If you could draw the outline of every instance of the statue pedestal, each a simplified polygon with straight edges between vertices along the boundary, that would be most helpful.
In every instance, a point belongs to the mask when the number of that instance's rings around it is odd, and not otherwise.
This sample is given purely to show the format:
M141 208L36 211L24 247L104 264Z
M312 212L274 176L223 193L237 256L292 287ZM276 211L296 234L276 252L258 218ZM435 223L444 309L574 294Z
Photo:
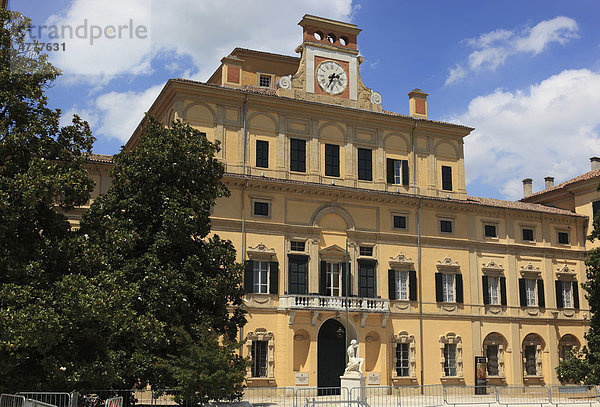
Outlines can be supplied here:
M366 376L364 376L358 372L350 372L340 377L341 381L341 387L346 388L349 396L356 397L356 392L359 391L358 398L361 402L366 400L365 390L366 384ZM354 390L354 394L349 394L353 388L360 388L360 390Z

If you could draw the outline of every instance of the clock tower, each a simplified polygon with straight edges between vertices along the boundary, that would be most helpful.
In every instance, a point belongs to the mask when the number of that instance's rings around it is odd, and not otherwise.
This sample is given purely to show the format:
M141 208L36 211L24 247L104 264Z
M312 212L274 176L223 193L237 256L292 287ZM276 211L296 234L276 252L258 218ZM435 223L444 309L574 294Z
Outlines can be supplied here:
M306 14L299 23L303 30L303 43L295 50L302 55L298 70L295 74L282 77L278 82L278 94L284 96L377 111L381 111L381 94L365 87L360 78L359 67L363 60L357 49L357 37L361 30L355 25Z

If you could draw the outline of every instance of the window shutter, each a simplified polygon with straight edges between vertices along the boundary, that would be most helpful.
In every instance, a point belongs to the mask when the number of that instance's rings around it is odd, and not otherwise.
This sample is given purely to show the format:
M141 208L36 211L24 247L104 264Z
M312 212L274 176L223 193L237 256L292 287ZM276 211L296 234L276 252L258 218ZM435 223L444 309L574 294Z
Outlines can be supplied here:
M244 288L246 293L253 293L253 261L249 260L248 259L245 263L244 280Z
M483 303L487 305L488 304L490 304L489 288L488 283L488 276L484 275L482 277L483 301Z
M579 309L580 307L579 300L578 287L578 283L577 281L573 281L572 283L572 287L573 303L575 309Z
M458 303L462 303L464 302L463 297L463 283L462 276L461 274L457 274L455 275L456 293L456 302Z
M443 302L443 296L442 277L442 273L435 273L435 279L436 297L436 301L439 302Z
M501 305L505 306L507 305L507 301L506 282L506 277L500 277L500 281L501 301Z
M350 263L342 263L342 296L351 296L352 294L352 279L350 267Z
M557 308L564 308L564 303L562 293L562 282L559 280L555 280L555 288L556 300Z
M390 300L394 300L396 299L395 280L395 270L389 268L388 273L388 282L389 298Z
M270 294L278 294L278 277L279 271L278 266L278 262L270 262L270 277L269 275Z
M414 270L410 270L408 274L409 274L409 300L412 301L416 301L417 299L417 282L416 271Z
M327 279L326 264L328 264L324 261L320 261L320 279L319 281L320 285L319 294L325 296L323 295L327 295Z
M387 158L387 183L390 184L394 184L395 179L394 174L394 162L395 160Z
M409 173L408 160L402 160L402 183L404 186L408 186L409 184Z
M526 286L525 279L521 278L520 277L519 282L520 306L522 307L526 307L527 305L526 290Z
M545 301L544 288L544 284L542 279L538 279L537 281L538 301L538 307L543 308L545 308Z

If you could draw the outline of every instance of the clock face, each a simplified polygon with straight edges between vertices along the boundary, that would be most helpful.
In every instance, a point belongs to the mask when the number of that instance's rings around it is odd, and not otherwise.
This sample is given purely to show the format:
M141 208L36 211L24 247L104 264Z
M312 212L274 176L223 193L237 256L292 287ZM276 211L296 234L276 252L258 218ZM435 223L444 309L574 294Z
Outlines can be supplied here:
M347 74L346 73L342 66L335 62L331 61L327 61L320 64L317 70L317 81L322 90L330 94L335 95L342 93L346 89L348 82Z

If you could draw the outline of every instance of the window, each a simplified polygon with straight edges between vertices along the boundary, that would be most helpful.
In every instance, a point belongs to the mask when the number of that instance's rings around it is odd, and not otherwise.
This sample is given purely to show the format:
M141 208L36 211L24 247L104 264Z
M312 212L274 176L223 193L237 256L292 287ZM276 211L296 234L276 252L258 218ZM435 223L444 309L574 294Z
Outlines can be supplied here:
M572 285L570 281L561 281L563 306L565 308L571 308L573 307L572 300L572 290L571 292Z
M579 305L578 282L576 281L555 280L556 290L557 308L570 308L579 309Z
M290 162L290 170L298 172L306 172L306 141L301 139L296 139L292 138L290 141L290 149L291 153Z
M569 233L567 232L558 232L558 242L561 244L569 244Z
M268 355L267 351L268 347L268 341L262 340L252 341L252 350L251 354L252 362L252 377L267 377L267 359Z
M531 306L533 307L537 306L536 297L536 280L525 280L526 284L526 294L527 306Z
M340 170L339 145L325 144L325 175L327 176L340 177Z
M498 345L488 345L486 349L487 364L488 374L490 376L499 376L499 370Z
M440 231L444 233L452 233L453 231L453 221L449 220L440 220Z
M496 305L500 304L499 285L499 278L490 276L489 278L488 276L488 283L489 303L495 305Z
M497 229L495 225L484 225L484 233L485 237L490 238L496 238L497 236Z
M295 251L304 252L305 250L305 242L303 241L291 241L290 244L290 249L291 251Z
M256 166L263 168L268 168L268 141L258 140L256 142Z
M361 180L372 181L372 150L362 148L358 148L358 179Z
M483 299L485 305L507 305L506 294L506 278L502 276L501 277L484 275L482 277Z
M525 369L526 375L530 375L533 376L537 375L537 362L536 358L537 350L535 345L526 345L524 350L525 352L525 365L526 363Z
M542 279L528 278L519 278L520 303L521 307L540 307L544 309L545 305L544 284Z
M523 241L534 241L534 233L533 229L525 228L523 228L522 231L522 237Z
M592 213L593 217L592 220L594 219L600 210L600 201L596 201L592 202Z
M259 86L264 87L271 87L271 75L263 74L259 74Z
M443 166L441 167L442 171L442 190L448 191L452 191L453 187L452 186L452 168L449 166Z
M253 285L254 283L253 292L256 293L268 293L269 262L259 261L253 261Z
M580 344L576 337L570 334L566 334L560 339L559 344L559 356L561 361L563 361L573 357L573 352L577 352L579 348Z
M395 273L395 285L396 295L395 299L402 300L408 300L409 298L408 271L397 270Z
M463 286L462 275L459 273L437 272L435 274L435 278L436 302L463 303Z
M360 256L365 256L372 257L373 255L373 247L371 246L360 246L359 251Z
M269 216L269 202L255 201L253 205L253 215L258 216L265 216L265 217Z
M376 265L375 261L358 260L358 274L359 284L358 283L359 294L358 292L359 297L374 298L376 297Z
M409 376L409 343L396 343L396 375L400 377L405 377Z
M408 160L397 160L388 158L386 162L387 164L387 184L403 185L405 186L409 185L409 179Z
M288 270L288 278L289 284L288 288L289 294L299 294L304 295L308 293L308 256L294 255L289 255Z
M327 263L327 274L326 276L327 280L327 284L326 288L327 292L327 295L332 296L340 296L341 292L341 263Z
M393 227L397 229L406 229L407 227L407 217L402 215L393 215Z
M446 377L457 376L456 361L456 344L444 344L444 373Z
M442 274L443 299L443 302L454 302L455 300L454 293L455 295L454 288L454 274Z

